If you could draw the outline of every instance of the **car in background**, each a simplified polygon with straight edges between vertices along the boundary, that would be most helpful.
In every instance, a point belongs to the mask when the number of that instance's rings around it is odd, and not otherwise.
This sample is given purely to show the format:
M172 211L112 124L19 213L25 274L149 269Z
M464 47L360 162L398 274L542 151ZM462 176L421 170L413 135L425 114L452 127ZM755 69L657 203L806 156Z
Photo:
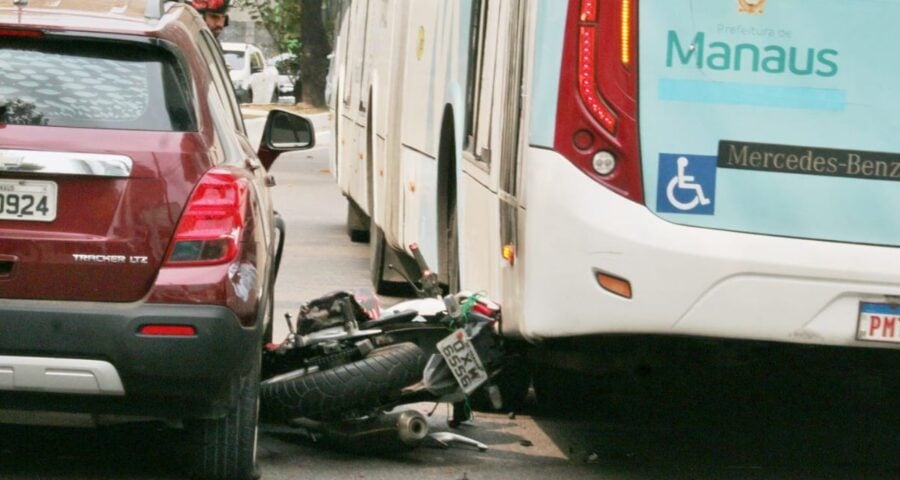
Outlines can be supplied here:
M262 347L271 339L274 285L284 232L270 201L269 187L274 184L267 170L280 152L308 148L313 143L311 123L300 116L277 110L270 112L258 152L252 150L218 43L195 10L180 3L157 0L139 1L99 0L68 2L34 0L28 5L0 4L0 371L0 409L6 422L53 425L91 422L96 425L146 421L183 429L186 445L181 449L196 478L224 480L256 479L257 414Z
M297 55L290 53L281 53L269 59L269 65L274 67L279 71L278 84L279 97L293 97L296 102L300 102L302 92L296 91L300 83L300 68L299 59Z
M294 92L294 80L288 75L278 75L278 93L279 97L284 96L293 96Z
M277 85L278 81L278 70L267 63L264 55L258 47L245 43L223 42L221 46L230 73L230 77L240 103L252 103L256 104L271 103L277 103L278 99Z
M296 54L289 53L282 53L269 58L269 65L277 68L280 74L284 74L294 76L299 72L299 60Z

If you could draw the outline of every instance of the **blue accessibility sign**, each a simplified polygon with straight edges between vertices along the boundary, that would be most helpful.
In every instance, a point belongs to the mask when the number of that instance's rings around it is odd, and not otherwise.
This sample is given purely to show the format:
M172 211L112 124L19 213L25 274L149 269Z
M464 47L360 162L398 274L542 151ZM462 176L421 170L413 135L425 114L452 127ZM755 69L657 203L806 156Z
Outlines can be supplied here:
M657 212L713 215L715 210L717 156L660 153L657 198Z

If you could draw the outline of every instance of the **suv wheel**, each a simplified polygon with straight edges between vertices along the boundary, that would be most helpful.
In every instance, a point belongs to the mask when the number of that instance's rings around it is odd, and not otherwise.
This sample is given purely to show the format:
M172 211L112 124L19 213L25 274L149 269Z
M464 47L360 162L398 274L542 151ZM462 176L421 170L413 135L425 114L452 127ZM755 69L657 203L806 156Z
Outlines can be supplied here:
M187 425L192 442L189 452L192 477L197 479L210 480L249 480L259 478L256 462L256 455L258 435L258 419L260 375L260 363L258 359L253 368L241 381L241 390L238 401L223 418L195 420Z

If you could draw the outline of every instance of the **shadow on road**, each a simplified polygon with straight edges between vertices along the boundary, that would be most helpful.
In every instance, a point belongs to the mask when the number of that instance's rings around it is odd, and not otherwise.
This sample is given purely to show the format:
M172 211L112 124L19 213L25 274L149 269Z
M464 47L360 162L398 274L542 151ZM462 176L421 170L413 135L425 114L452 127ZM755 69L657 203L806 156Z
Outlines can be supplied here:
M99 429L22 427L14 426L0 426L0 478L5 480L26 479L135 479L174 480L184 478L178 448L180 438L175 431L158 430L146 424L121 427Z
M538 424L573 461L595 464L603 471L635 474L636 478L785 479L807 478L840 479L900 479L900 398L897 391L896 370L883 376L866 369L873 365L851 351L830 351L798 355L776 355L751 365L716 367L690 362L645 370L639 375L622 375L585 381L578 392L570 392L571 404L555 410L552 417L537 417ZM884 352L885 366L896 357L896 352ZM524 410L535 413L536 404L531 402Z

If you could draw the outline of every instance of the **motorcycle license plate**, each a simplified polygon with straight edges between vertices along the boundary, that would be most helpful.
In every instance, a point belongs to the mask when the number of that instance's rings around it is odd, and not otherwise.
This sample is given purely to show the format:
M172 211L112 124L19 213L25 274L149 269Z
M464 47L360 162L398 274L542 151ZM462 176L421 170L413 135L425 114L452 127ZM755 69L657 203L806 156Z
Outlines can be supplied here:
M487 373L466 332L462 329L458 329L437 343L438 350L447 363L461 388L466 394L470 394L488 379Z

